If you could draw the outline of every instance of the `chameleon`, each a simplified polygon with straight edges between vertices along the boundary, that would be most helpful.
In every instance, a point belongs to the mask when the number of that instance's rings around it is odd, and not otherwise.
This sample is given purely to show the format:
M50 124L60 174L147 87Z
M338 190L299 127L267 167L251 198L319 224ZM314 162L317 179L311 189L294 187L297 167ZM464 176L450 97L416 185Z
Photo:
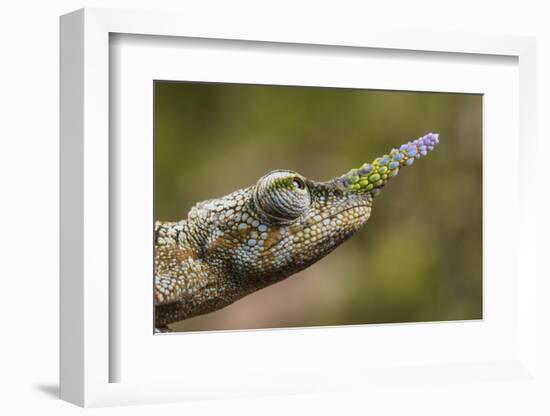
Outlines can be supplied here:
M439 141L439 134L429 133L421 137L410 141L371 162L325 182L318 182L307 178L294 171L281 169L272 171L261 177L256 184L233 192L225 196L200 202L193 206L185 219L175 222L156 221L154 233L155 246L154 279L155 332L170 332L169 324L221 309L254 292L278 282L310 266L328 254L362 228L369 218L374 201L383 187L405 167L410 166L418 159L432 151Z

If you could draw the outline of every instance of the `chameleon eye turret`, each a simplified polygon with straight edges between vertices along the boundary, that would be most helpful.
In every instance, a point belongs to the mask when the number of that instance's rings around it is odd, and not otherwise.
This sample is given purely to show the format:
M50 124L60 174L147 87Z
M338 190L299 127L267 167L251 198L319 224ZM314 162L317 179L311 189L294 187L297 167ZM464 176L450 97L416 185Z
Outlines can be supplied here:
M260 178L255 185L235 191L226 196L197 203L190 211L187 218L177 222L157 222L155 228L155 326L165 332L168 324L218 310L253 292L280 281L320 260L361 228L369 219L375 198L382 188L403 169L432 151L439 141L438 134L429 133L424 136L406 143L344 175L325 182L316 182L290 170L275 170Z
M311 201L309 193L302 178L295 172L283 170L276 170L264 176L258 181L254 194L254 202L260 213L264 216L266 221L279 224L290 223L298 218L309 208Z

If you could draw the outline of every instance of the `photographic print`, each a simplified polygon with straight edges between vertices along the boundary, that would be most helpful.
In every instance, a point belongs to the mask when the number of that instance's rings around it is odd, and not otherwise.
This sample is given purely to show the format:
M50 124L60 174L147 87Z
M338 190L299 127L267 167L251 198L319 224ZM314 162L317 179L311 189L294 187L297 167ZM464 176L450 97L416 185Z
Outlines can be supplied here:
M482 319L482 94L374 90L316 87L160 81L154 83L155 160L154 277L155 332L176 332L307 327Z

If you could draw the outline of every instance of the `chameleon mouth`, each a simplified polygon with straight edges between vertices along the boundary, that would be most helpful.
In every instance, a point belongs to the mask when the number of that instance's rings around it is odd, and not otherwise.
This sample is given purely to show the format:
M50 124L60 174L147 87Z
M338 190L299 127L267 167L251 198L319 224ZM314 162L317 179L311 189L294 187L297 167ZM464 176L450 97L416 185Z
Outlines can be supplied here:
M355 205L348 207L347 207L333 214L326 218L332 219L338 215L351 210L359 208L369 208L370 205L366 204L357 204L359 205ZM314 223L317 224L318 222Z
M357 204L359 205L355 205L348 207L344 208L320 220L316 220L315 222L309 223L303 228L309 227L320 224L321 223L326 220L331 220L337 217L337 216L349 211L362 208L367 208L370 206L367 204Z
M325 218L321 218L321 219L314 222L304 224L304 225L301 229L296 231L297 232L301 231L306 228L309 228L322 223L327 220L331 220L344 213L351 210L362 208L368 208L371 206L367 204L359 204L344 208L332 214ZM269 245L264 247L264 251L268 251L274 248L283 242L284 242L288 234L288 230L284 235L280 233L280 238L276 241Z

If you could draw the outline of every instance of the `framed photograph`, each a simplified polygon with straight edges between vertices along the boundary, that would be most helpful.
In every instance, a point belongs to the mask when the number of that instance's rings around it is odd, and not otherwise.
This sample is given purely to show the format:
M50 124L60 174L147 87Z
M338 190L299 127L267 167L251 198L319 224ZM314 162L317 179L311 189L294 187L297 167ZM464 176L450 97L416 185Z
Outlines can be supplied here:
M475 34L314 31L244 24L237 33L233 24L205 24L205 20L160 13L83 9L61 17L61 398L84 407L334 391L396 391L416 383L433 389L459 382L486 388L486 383L536 383L535 230L533 184L528 161L534 145L534 40L526 37Z
M354 325L382 323L482 319L482 94L373 90L344 88L161 81L154 83L155 123L155 325L158 331L174 332ZM409 181L403 180L387 198L382 191L398 174L435 151L441 134L449 141L433 174L428 164ZM384 150L394 137L406 135L405 131L423 131L430 126L437 131ZM357 157L369 153L380 147L380 155L364 163ZM390 195L404 195L400 204Z

